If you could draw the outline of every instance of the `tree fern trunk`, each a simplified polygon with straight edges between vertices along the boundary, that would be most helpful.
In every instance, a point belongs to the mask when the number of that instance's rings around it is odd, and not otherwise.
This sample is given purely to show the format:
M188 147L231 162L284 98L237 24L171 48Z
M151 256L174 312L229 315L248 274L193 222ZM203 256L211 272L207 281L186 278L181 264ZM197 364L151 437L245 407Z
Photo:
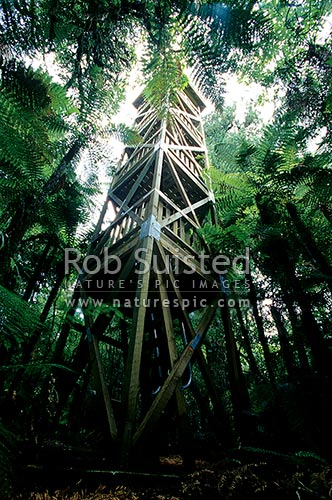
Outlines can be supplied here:
M56 279L54 284L48 297L41 314L40 316L40 320L41 322L45 322L45 321L52 306L52 305L56 298L59 290L63 281L65 276L65 272L64 263L62 260L57 266L56 275Z
M51 248L51 241L49 240L46 244L42 253L41 254L30 279L27 284L23 297L24 300L29 301L36 287L37 283L40 279L41 274L45 267L45 262L47 259L48 254Z
M221 310L226 343L228 366L230 386L232 404L233 408L234 420L236 433L240 436L241 440L245 440L247 437L247 430L245 422L245 415L250 412L250 400L243 373L239 354L234 335L231 324L229 310L226 304Z
M294 304L298 304L301 310L301 327L305 340L311 351L311 357L315 371L323 376L331 374L332 362L332 355L325 341L312 311L312 304L298 277L292 260L287 250L287 242L280 238L278 243L278 254L274 253L272 248L269 265L273 279L280 284L281 288L286 291L286 294L291 296Z
M60 190L63 185L64 178L67 172L70 167L71 163L77 156L83 144L82 139L76 139L60 162L48 181L45 184L40 195L36 197L31 207L33 211L45 203L46 199L50 196L56 193Z
M292 353L287 331L283 323L281 313L277 307L272 305L270 308L271 312L273 318L277 328L280 346L282 357L288 374L291 379L296 379L296 367L294 358Z
M262 375L259 369L254 355L252 350L251 343L248 330L247 329L244 322L241 310L238 303L237 301L235 306L238 320L240 328L242 341L243 342L243 346L247 355L248 360L250 369L254 376L258 380L262 380Z
M268 375L272 386L275 386L276 384L274 372L272 366L272 360L271 355L266 336L264 330L263 321L258 309L258 300L256 290L253 281L252 276L250 271L247 276L248 281L249 285L249 298L251 303L253 314L255 320L258 336L258 338L263 350L264 359Z
M295 275L293 278L293 285L297 300L302 312L301 316L302 320L302 328L305 335L312 354L312 360L314 368L321 376L331 376L332 372L332 354L328 347L328 346L319 327L312 311L312 306L309 298L305 291L302 288Z
M311 368L308 359L307 353L305 348L306 342L306 338L300 330L299 322L301 319L297 314L294 307L295 301L295 297L290 293L290 289L284 285L281 279L280 284L282 293L282 297L286 307L292 328L292 333L295 350L297 351L297 354L301 373L305 375L311 373Z
M313 261L313 264L317 266L321 272L325 277L329 289L332 295L332 269L326 258L323 254L319 248L312 235L310 231L301 219L298 213L297 208L293 203L287 203L286 206L288 212L295 226L300 237L300 240Z
M325 217L332 226L332 209L326 204L320 204L319 207L320 210Z

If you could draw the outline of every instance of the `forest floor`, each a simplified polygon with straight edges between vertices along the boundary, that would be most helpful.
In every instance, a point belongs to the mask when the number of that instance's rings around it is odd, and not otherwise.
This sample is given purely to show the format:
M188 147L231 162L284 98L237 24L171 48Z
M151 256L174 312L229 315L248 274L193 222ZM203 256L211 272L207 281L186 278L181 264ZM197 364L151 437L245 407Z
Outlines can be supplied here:
M220 461L213 463L203 460L195 460L195 472L186 473L183 468L181 456L176 455L160 458L160 470L149 473L134 472L130 473L109 471L109 476L96 473L92 480L83 474L79 480L66 482L64 477L58 476L60 486L47 487L43 481L25 487L11 498L18 500L147 500L232 499L259 500L264 499L303 500L312 499L327 500L332 498L332 465L314 462L310 457L292 458L277 456L265 456L247 457L223 457Z

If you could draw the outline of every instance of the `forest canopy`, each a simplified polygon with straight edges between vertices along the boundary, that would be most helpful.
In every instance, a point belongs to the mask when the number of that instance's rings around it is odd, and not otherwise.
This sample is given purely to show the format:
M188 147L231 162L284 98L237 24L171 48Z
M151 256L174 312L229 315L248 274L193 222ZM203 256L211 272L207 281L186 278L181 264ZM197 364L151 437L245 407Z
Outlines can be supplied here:
M213 255L250 255L248 268L240 280L233 268L228 271L221 289L231 307L215 316L201 347L201 357L187 367L188 387L183 391L194 449L215 447L215 454L244 447L290 454L304 452L314 460L330 462L332 439L330 426L332 349L331 307L332 281L331 225L332 221L332 85L331 2L318 0L212 1L91 0L87 2L60 0L0 0L0 465L0 478L5 496L11 489L11 460L15 460L17 446L29 451L50 441L100 449L106 422L94 418L96 399L85 324L77 292L78 272L65 272L64 260L68 247L86 256L104 229L91 222L97 196L107 198L102 180L106 172L110 179L115 173L111 142L116 137L132 150L142 142L137 130L114 120L125 95L130 75L139 66L144 84L144 98L163 121L183 90L192 84L203 99L213 104L215 110L203 118L209 165L202 177L211 184L215 200L216 218L207 217L199 231ZM102 359L114 363L106 375L110 399L121 400L121 372L127 356L129 324L122 311L102 305L92 313L111 318L107 331L114 336L101 353ZM224 105L227 80L234 76L244 84L259 83L262 95L250 103L241 121L234 107ZM268 98L275 109L268 123L261 118L260 108ZM207 365L211 378L200 375L199 364ZM177 440L164 433L161 442ZM174 326L181 338L181 323ZM200 323L194 312L192 322Z

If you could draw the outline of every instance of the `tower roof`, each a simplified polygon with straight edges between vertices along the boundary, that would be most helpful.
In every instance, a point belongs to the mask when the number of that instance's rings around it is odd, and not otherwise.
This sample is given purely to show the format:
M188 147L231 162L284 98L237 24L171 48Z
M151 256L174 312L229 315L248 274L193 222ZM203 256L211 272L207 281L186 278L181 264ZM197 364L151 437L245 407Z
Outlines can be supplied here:
M202 98L199 96L197 92L191 84L189 83L185 88L183 91L193 103L199 107L202 112L206 107L206 105ZM133 105L138 109L142 103L144 98L144 93L143 92L134 100Z

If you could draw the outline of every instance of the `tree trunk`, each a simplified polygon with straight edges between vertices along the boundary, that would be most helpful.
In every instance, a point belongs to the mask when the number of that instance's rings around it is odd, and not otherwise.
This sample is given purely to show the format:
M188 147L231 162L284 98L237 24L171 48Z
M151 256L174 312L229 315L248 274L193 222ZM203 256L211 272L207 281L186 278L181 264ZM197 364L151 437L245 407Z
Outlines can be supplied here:
M294 358L292 353L287 331L284 325L282 320L282 316L280 310L275 306L273 305L270 307L271 313L277 328L280 345L281 352L284 363L289 376L291 380L296 380L296 367Z
M263 378L258 367L257 363L252 350L251 343L248 331L243 320L242 313L237 301L235 306L238 320L240 328L243 346L247 355L249 366L256 380L261 381Z
M300 237L301 242L314 263L325 277L329 289L332 295L332 269L326 258L323 254L319 248L312 235L310 231L303 222L300 217L297 210L296 206L292 203L287 203L286 206L288 212L295 226Z
M41 322L45 322L52 305L56 298L59 290L63 281L65 276L65 272L64 261L61 261L57 266L56 275L56 279L51 291L45 304L42 312L40 316L40 320Z
M235 429L237 434L241 439L241 441L246 440L248 432L244 416L250 413L250 400L243 373L239 354L231 324L229 310L225 300L225 304L221 311L224 330L227 353L230 387L234 418Z
M332 211L331 207L330 207L326 204L320 204L319 207L320 210L325 217L332 226Z
M302 312L302 328L305 334L312 353L312 360L314 369L322 376L331 376L332 368L332 353L331 353L313 314L309 297L302 288L295 275L293 281L294 290L297 298L297 300Z
M51 247L51 243L50 238L45 246L35 267L32 275L30 279L27 284L23 297L24 300L29 301L32 295L35 290L37 283L40 279L42 271L45 269L45 263L47 259L48 254Z
M264 330L263 321L258 309L258 302L257 295L252 278L251 271L247 274L249 286L249 298L251 303L253 314L257 328L258 338L263 350L264 359L268 375L271 383L274 388L276 384L275 377L272 366L272 360L270 351L267 339L265 335Z
M332 356L325 341L315 318L313 314L310 300L307 294L303 288L296 274L294 265L287 250L287 242L281 238L278 243L278 259L273 258L275 254L271 253L270 271L273 279L279 283L284 292L286 289L286 294L291 295L294 304L298 304L301 310L301 326L304 337L311 351L311 357L314 368L321 376L330 375L332 364Z
M79 152L82 145L82 139L76 139L69 149L48 181L45 183L40 195L35 198L30 197L25 200L22 200L21 204L16 210L6 231L5 240L3 246L0 250L0 260L3 262L0 270L0 282L9 289L13 289L15 285L15 281L14 276L11 276L11 259L21 242L26 232L35 222L39 207L44 204L49 197L59 191L63 185L64 178L70 164Z
M82 139L76 139L72 144L67 152L60 162L48 181L45 184L41 193L39 197L35 198L31 205L33 211L45 203L46 200L52 195L58 192L63 186L63 181L71 163L78 154L83 144Z
M300 330L300 326L298 323L301 318L297 314L295 310L294 305L296 300L291 291L281 280L280 285L282 293L282 297L288 312L289 319L292 327L292 334L293 338L294 346L297 352L300 370L303 375L307 375L311 372L311 368L308 359L307 353L305 348L306 342L306 338Z
M294 304L298 304L301 309L302 331L311 350L313 363L317 372L324 376L330 371L331 360L330 362L331 354L328 350L316 321L312 313L310 301L306 293L303 289L296 273L294 253L287 240L281 235L269 241L267 246L264 250L269 256L265 259L265 263L272 278L279 284L286 295L291 294ZM259 193L256 196L257 206L259 210L262 224L271 226L275 223L275 207ZM313 251L317 250L307 231L299 217L293 204L288 204L287 209L293 219L299 232L303 231L304 238L308 249ZM316 252L315 255L322 266L321 255Z

